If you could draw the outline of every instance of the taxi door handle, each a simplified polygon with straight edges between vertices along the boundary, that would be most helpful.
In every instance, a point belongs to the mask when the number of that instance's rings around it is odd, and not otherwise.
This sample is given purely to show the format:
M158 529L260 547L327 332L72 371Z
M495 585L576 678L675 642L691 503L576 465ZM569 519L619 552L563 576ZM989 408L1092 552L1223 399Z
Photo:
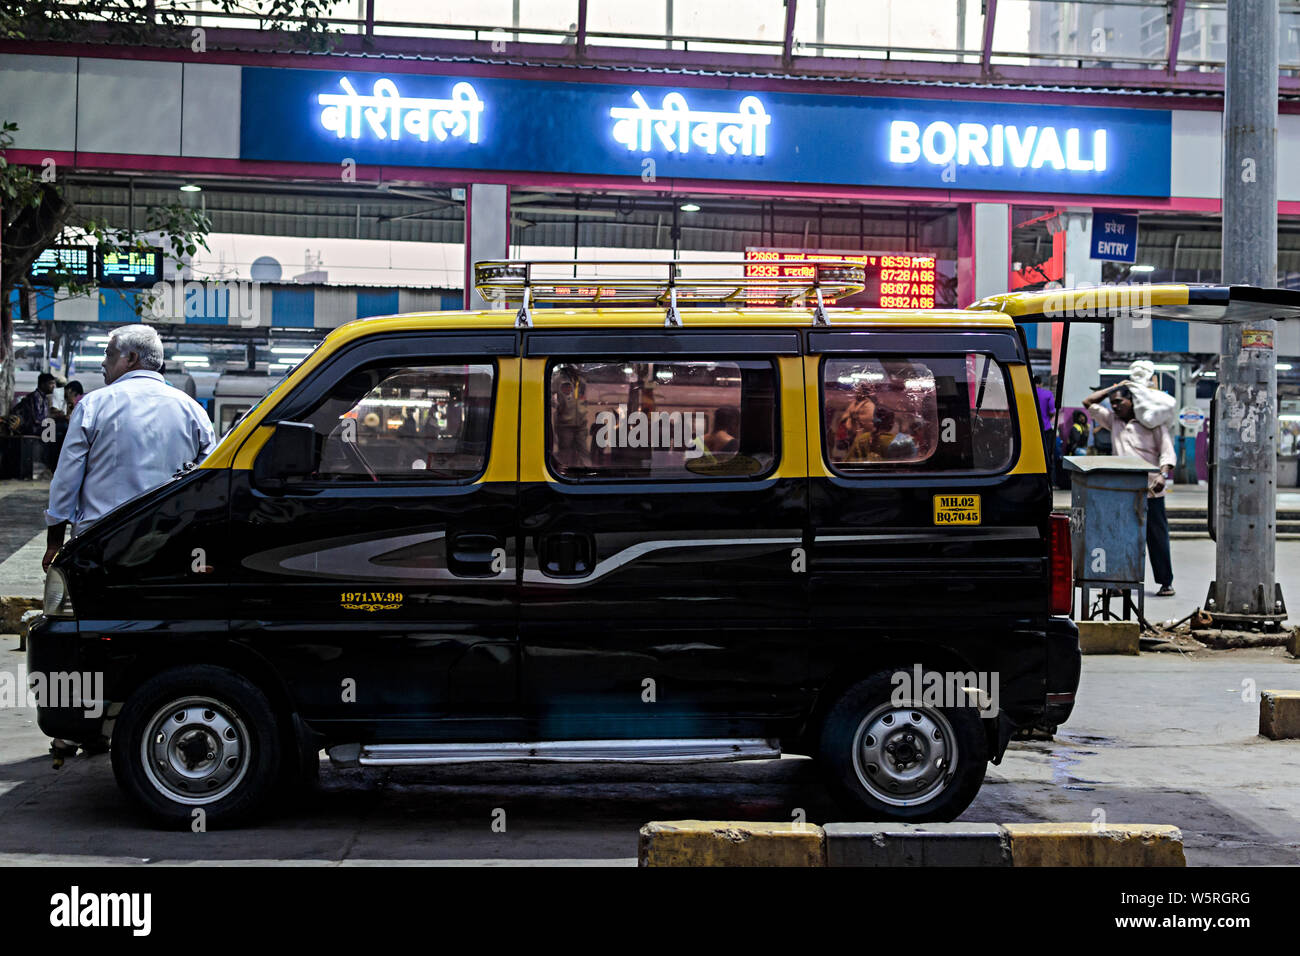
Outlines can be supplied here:
M539 565L544 574L553 577L584 577L592 572L595 561L595 540L591 534L562 531L540 535L538 543L538 555Z
M447 553L449 570L458 575L467 576L494 576L493 564L499 549L504 551L504 544L501 537L490 533L462 532L451 536Z

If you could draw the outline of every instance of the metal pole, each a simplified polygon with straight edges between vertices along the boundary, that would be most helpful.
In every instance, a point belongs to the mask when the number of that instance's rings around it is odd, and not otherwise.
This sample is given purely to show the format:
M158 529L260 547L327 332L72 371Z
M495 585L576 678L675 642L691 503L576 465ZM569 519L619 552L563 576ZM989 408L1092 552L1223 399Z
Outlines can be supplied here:
M1217 394L1216 453L1216 579L1208 608L1217 614L1266 615L1275 614L1276 476L1277 386L1274 343L1276 320L1253 320L1223 327ZM1276 0L1235 0L1227 6L1227 56L1225 84L1222 274L1224 283L1276 287L1277 241L1276 135L1278 120L1278 5Z

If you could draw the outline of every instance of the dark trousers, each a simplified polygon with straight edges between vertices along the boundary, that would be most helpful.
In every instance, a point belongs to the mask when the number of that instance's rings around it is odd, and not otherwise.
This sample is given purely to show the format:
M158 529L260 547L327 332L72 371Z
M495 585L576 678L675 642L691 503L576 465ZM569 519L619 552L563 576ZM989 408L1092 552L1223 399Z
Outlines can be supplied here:
M1168 523L1164 498L1147 498L1147 524L1146 533L1147 549L1154 578L1160 586L1172 585L1173 574L1170 549Z

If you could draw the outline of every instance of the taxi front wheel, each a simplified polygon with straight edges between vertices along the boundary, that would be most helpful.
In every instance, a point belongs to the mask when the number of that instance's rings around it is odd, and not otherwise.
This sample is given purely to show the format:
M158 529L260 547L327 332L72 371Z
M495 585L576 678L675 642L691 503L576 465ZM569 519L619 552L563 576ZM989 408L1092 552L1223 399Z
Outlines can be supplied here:
M849 688L832 707L824 722L819 747L819 761L828 786L840 801L867 820L952 821L969 806L982 784L988 760L988 741L977 709L969 706L946 707L912 706L916 702L896 695L895 671L911 672L911 667L881 671Z
M197 664L166 671L147 680L129 697L113 730L112 763L119 787L157 823L166 826L205 829L234 824L248 818L264 805L280 779L283 747L274 712L265 696L250 682L228 669Z

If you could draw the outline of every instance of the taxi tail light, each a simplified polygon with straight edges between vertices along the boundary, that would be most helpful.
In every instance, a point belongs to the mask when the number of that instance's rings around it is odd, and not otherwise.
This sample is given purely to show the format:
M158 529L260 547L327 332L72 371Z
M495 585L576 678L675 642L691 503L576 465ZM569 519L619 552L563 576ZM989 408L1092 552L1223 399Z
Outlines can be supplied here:
M1053 615L1069 615L1072 611L1073 597L1072 556L1069 515L1053 515L1049 519L1049 566L1050 590L1049 613Z

